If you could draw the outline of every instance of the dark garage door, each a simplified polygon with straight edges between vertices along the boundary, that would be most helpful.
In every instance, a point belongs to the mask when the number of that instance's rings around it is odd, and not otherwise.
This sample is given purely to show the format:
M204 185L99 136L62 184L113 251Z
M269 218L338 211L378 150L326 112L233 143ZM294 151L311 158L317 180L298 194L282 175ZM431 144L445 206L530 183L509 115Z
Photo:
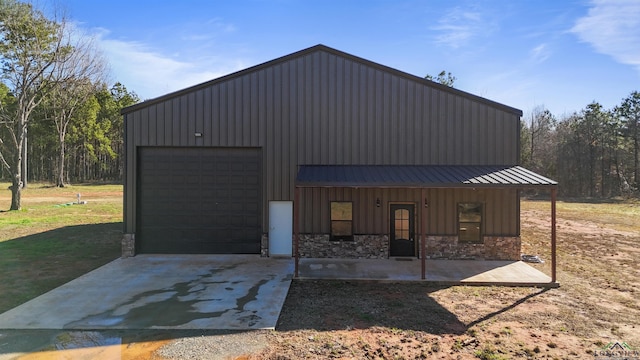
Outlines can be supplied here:
M146 147L139 149L136 244L139 253L165 253L200 254L205 253L228 254L260 253L261 223L261 160L260 149L250 148L166 148Z

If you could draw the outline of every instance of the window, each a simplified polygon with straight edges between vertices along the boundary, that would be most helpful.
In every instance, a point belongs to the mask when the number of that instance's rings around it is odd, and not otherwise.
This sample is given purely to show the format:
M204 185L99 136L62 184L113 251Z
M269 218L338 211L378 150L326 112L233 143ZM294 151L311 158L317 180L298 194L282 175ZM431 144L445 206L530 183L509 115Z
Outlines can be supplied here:
M331 217L331 240L336 241L349 241L353 240L352 202L330 202Z
M482 203L458 203L459 242L467 242L482 243Z

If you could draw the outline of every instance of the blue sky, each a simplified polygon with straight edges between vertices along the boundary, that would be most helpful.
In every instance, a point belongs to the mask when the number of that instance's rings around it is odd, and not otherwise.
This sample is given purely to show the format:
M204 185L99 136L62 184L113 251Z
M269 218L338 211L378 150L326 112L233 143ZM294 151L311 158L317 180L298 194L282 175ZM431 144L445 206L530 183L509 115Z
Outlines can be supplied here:
M320 43L418 76L448 71L457 77L456 88L521 109L527 114L536 106L544 106L558 117L583 109L594 99L608 109L617 105L634 90L640 91L640 0L634 0L434 1L370 0L366 1L300 0L257 1L67 0L65 4L70 18L81 29L95 36L111 67L110 78L123 84L144 99L149 99L261 63Z

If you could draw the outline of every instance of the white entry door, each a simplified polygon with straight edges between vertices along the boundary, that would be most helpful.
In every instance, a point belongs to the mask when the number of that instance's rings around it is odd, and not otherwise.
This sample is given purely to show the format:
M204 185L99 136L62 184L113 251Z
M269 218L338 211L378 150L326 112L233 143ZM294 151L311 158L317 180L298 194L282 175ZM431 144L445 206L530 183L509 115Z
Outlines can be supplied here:
M293 201L271 201L269 204L269 233L268 237L269 241L269 256L292 256L292 238L293 216Z

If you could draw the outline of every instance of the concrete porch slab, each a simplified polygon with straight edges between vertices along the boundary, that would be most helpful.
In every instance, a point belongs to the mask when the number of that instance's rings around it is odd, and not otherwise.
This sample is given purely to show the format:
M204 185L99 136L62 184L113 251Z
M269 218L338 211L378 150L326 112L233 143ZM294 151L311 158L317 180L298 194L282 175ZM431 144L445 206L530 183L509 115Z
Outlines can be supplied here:
M538 270L521 261L448 260L426 260L426 279L421 280L421 261L415 258L377 259L334 259L300 258L299 263L299 278L304 279L376 280L381 281L421 281L432 282L447 285L491 285L514 286L535 286L556 287L558 283L551 283L551 278Z
M293 273L293 259L262 258L258 255L139 255L132 258L118 259L28 302L0 315L0 329L206 329L244 330L251 329L274 329L290 286Z

